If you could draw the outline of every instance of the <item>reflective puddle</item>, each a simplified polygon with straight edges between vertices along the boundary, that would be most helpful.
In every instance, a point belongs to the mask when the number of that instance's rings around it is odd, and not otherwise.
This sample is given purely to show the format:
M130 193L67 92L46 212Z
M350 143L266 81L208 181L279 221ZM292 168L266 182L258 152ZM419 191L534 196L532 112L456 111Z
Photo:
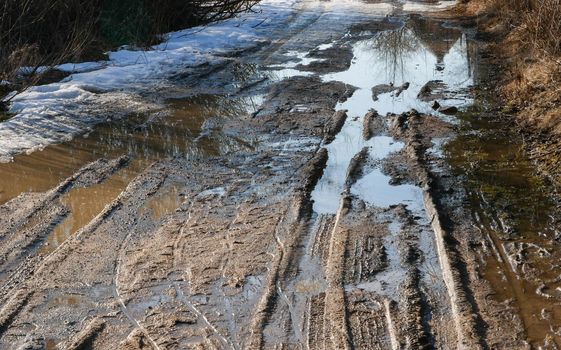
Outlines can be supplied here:
M368 141L362 138L363 117L369 110L375 110L378 114L401 113L414 109L420 112L433 114L460 126L460 137L446 144L436 139L438 148L430 151L446 158L458 178L465 178L470 208L477 226L488 238L488 248L493 253L485 262L484 278L491 283L496 301L509 304L518 310L526 331L528 342L537 348L561 346L561 252L558 245L561 238L561 218L555 217L560 205L551 199L552 188L537 177L533 166L522 150L522 140L508 131L499 119L487 116L472 97L470 89L478 80L473 46L460 31L445 28L423 20L414 19L398 30L386 31L354 45L354 58L350 68L343 72L323 76L324 81L337 80L356 86L359 90L337 108L348 110L348 118L343 128L334 141L326 146L329 153L328 165L312 195L315 211L320 214L332 214L337 211L348 176L347 170L352 160L364 147L368 147L372 158L382 159L391 153L400 150L402 145L390 138L376 137ZM376 206L383 207L404 203L415 212L423 210L421 188L409 185L393 186L381 169L375 169L356 181L350 190L354 195ZM433 109L432 101L419 98L427 82L433 82L439 101L458 108L460 113L453 117ZM370 89L376 86L380 89L374 91ZM402 91L397 89L406 86Z
M39 251L42 254L47 254L51 252L55 249L73 234L90 222L110 203L125 189L128 184L140 171L139 163L135 162L127 168L119 171L104 182L87 187L78 187L72 189L61 198L62 203L70 210L70 214L59 224L55 228Z
M48 147L42 151L17 156L13 163L0 163L0 205L26 192L43 192L53 188L85 165L100 158L113 159L127 154L132 158L127 166L119 170L103 182L86 187L73 188L61 197L61 201L70 209L70 213L55 229L39 251L44 254L52 251L69 237L92 220L111 202L118 196L135 177L154 161L173 157L196 158L222 155L249 145L246 141L225 135L220 128L222 119L247 114L253 107L253 100L249 98L230 98L220 95L199 95L194 97L169 101L168 108L155 115L138 115L122 120L99 126L89 133L66 143ZM156 219L174 210L180 204L178 190L174 190L149 202L146 211Z
M168 157L185 157L214 156L240 148L239 142L214 129L204 122L209 118L220 119L247 113L251 99L233 99L218 95L202 95L191 98L169 101L169 110L151 116L139 115L97 127L90 133L66 143L48 147L44 150L25 155L16 156L13 162L0 164L0 205L24 192L42 192L52 188L66 178L73 174L81 167L100 158L112 159L129 154L139 163L138 170L156 160ZM135 175L133 170L130 175Z
M512 304L518 310L527 333L528 341L537 348L555 344L560 347L561 313L561 252L559 245L561 234L561 218L555 217L559 209L550 196L552 189L537 176L534 168L523 151L521 138L509 132L501 120L484 115L475 106L457 117L461 120L461 136L444 147L444 154L458 176L465 177L466 188L469 198L469 205L478 228L487 236L491 255L488 259L484 277L491 282L495 293L493 297L496 301Z
M384 116L390 113L400 114L415 109L420 112L443 115L435 111L432 106L433 100L423 101L419 96L424 86L430 81L439 81L439 100L445 100L448 106L463 107L473 103L467 90L473 85L472 65L468 43L464 33L458 30L444 28L440 22L431 22L415 17L399 29L380 32L365 40L359 41L353 45L354 58L349 69L340 73L328 74L321 78L325 81L341 81L359 88L347 101L339 104L336 108L347 110L348 118L343 128L332 143L326 145L329 157L324 174L312 194L314 201L314 209L318 214L335 213L338 208L342 191L347 180L347 171L352 160L363 148L368 147L371 159L380 160L401 149L403 145L385 136L379 136L366 141L363 137L363 118L371 109ZM383 174L381 170L377 169L357 181L350 191L365 201L377 206L386 207L395 204L404 203L409 205L411 209L424 209L420 188L408 185L394 186L389 184L391 178Z
M182 204L184 199L181 192L179 183L167 188L164 193L159 193L149 199L145 206L141 210L140 214L145 215L147 214L151 216L153 220L160 220L166 215L172 212L176 209Z

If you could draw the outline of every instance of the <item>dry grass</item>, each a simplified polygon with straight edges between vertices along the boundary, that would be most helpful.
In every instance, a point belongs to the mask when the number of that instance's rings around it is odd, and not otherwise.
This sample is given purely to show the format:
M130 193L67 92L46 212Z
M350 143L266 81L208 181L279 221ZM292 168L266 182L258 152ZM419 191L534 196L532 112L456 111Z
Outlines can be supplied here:
M504 86L502 90L508 102L522 111L520 120L525 126L537 128L537 130L550 132L561 136L561 0L516 0L511 3L519 3L508 15L512 28L508 34L502 46L504 53L512 58L509 70L509 80Z
M553 120L558 119L561 123L561 117L555 118L560 107L561 92L560 88L561 80L561 0L472 0L467 4L472 13L488 16L483 29L503 38L498 45L498 50L503 58L503 62L508 62L505 73L506 80L501 88L507 103L515 106L522 110L531 108L539 109L539 113L530 113L535 124L541 128L559 129Z
M15 71L22 66L28 66L33 67L66 59L71 60L77 60L84 56L88 47L96 36L95 29L95 20L99 4L94 1L73 0L69 1L53 0L46 1L36 0L3 0L0 10L0 73L4 79L11 78Z
M486 25L488 30L498 25L502 26L505 33L509 33L526 46L551 55L561 55L561 0L469 0L466 6L468 11L473 14L489 16Z
M561 55L561 0L534 0L529 2L528 7L523 16L519 32L524 38L527 44L537 49L553 55Z
M532 60L520 63L510 68L515 79L511 79L503 86L502 90L505 97L509 104L518 108L521 112L521 121L525 126L539 128L537 129L553 132L554 134L561 135L561 70L559 65L555 62L548 58L542 58L534 61Z

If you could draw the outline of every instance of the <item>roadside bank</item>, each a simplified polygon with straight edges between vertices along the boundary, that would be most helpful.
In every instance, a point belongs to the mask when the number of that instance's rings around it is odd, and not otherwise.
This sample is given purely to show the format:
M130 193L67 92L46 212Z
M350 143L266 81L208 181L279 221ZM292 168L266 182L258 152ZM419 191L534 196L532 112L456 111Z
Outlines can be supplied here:
M561 3L555 0L533 1L524 2L517 1L507 2L499 0L469 0L458 5L454 12L471 20L477 27L477 36L482 42L482 49L485 53L482 57L495 71L493 81L488 85L489 95L496 95L499 112L515 122L514 132L521 133L525 149L541 174L554 184L558 190L561 185L561 47L559 41L561 37Z

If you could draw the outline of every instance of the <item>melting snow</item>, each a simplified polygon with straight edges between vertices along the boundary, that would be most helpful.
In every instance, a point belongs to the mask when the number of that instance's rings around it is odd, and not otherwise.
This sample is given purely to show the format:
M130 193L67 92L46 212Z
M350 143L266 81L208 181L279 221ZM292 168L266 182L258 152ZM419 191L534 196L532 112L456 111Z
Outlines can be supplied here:
M116 111L115 106L124 107L130 103L134 107L139 107L134 101L135 94L142 92L151 92L165 84L172 77L203 64L215 64L225 61L224 56L232 52L252 48L268 40L274 30L282 26L296 10L293 5L297 0L265 0L259 4L255 11L205 27L197 27L168 34L164 43L155 46L150 50L137 50L125 49L108 53L109 61L60 65L58 69L74 73L60 82L31 88L13 98L10 112L16 114L13 118L0 124L0 161L10 161L15 154L26 151L39 149L51 143L60 142L84 132L87 128L104 121Z

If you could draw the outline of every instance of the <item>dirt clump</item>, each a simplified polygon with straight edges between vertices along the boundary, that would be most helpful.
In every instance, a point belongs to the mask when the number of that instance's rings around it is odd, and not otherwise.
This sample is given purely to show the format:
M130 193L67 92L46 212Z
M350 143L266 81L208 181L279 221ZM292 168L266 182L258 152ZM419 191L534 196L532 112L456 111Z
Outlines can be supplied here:
M317 59L306 65L299 65L295 68L302 70L322 74L336 72L346 71L350 66L353 55L352 49L349 44L346 46L336 46L321 50L315 50L310 52L306 57Z

